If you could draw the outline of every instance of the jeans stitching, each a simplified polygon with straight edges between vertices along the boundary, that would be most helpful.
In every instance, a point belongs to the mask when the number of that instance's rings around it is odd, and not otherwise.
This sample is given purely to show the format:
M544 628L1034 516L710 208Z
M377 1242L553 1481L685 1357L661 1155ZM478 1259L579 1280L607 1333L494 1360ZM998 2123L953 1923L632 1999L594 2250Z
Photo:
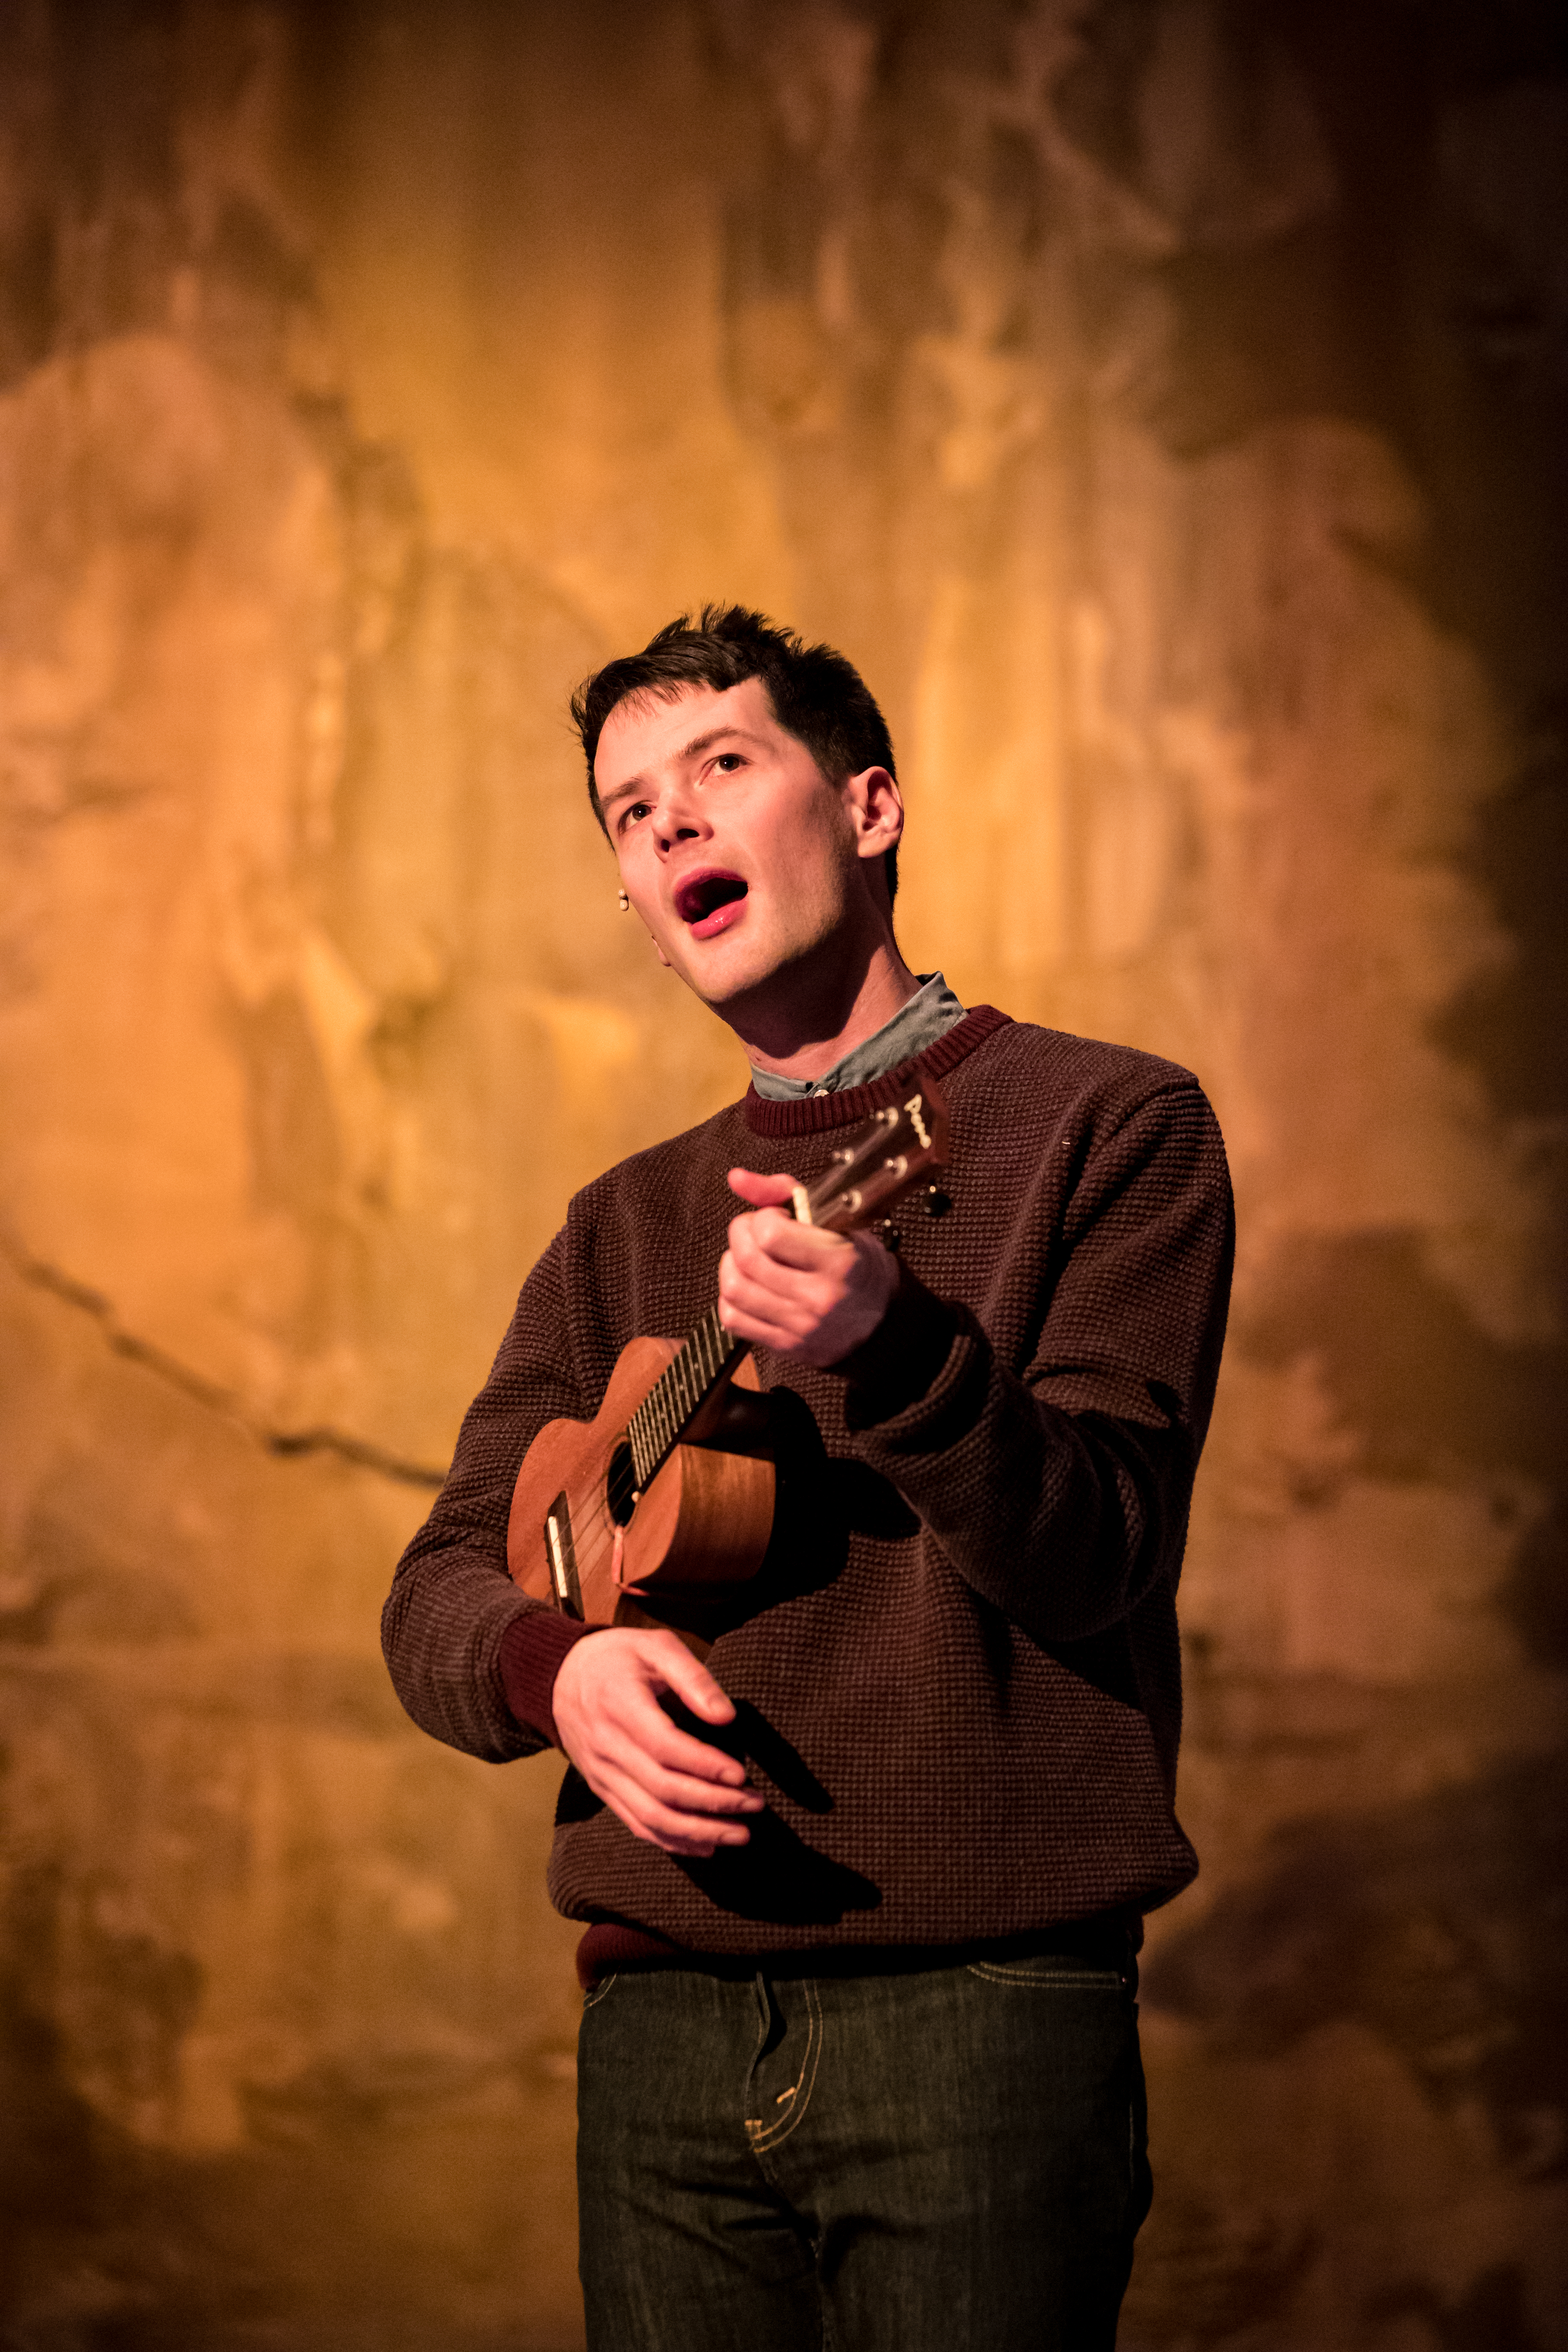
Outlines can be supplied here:
M595 2006L607 1995L617 1980L618 1972L612 1972L603 1982L595 1986L584 1998L583 2005L584 2012Z
M1025 1989L1051 1990L1089 1989L1122 1990L1122 1979L1116 1971L1108 1969L1081 1969L1042 1972L1026 1964L980 1963L966 1963L967 1972L986 1981L1007 1984Z
M812 1980L801 1979L808 2013L807 2041L795 2088L795 2096L787 2117L773 2126L764 2126L760 2119L746 2119L745 2126L754 2153L766 2152L780 2144L796 2126L810 2104L821 2053L821 2009Z

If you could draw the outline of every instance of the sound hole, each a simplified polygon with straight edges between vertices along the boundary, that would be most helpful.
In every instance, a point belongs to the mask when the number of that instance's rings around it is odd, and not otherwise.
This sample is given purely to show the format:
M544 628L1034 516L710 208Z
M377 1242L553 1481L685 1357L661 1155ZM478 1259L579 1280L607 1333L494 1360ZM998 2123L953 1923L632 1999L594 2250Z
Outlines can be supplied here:
M631 1446L625 1439L614 1448L606 1476L606 1501L612 1519L621 1526L626 1525L632 1517L636 1493L636 1479Z

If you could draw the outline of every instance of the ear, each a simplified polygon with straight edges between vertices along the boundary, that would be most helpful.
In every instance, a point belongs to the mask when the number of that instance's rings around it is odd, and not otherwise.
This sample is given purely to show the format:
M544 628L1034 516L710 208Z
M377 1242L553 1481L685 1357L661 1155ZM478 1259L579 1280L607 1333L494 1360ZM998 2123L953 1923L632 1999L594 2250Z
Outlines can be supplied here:
M903 830L904 810L899 785L888 769L874 765L846 779L843 788L844 803L857 835L857 855L863 859L879 859L899 843Z

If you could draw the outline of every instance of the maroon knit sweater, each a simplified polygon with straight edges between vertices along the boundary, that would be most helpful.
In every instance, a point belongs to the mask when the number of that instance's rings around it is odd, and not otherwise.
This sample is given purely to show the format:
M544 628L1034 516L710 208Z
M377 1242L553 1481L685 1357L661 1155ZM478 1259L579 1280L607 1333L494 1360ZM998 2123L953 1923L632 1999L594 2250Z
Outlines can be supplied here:
M733 1955L954 1946L1165 1902L1193 1877L1196 1861L1173 1811L1181 1696L1175 1599L1194 1471L1208 1418L1222 1343L1233 1239L1223 1144L1205 1098L1188 1072L1140 1053L1018 1024L986 1006L971 1013L922 1055L952 1114L945 1214L900 1208L901 1284L879 1333L844 1366L824 1372L758 1350L760 1377L773 1394L781 1492L773 1545L708 1661L740 1712L729 1735L769 1801L746 1847L691 1862L637 1841L570 1771L558 1811L549 1887L563 1913L601 1925L588 1941ZM446 1486L400 1564L384 1617L384 1653L404 1706L426 1731L477 1756L499 1761L537 1751L553 1736L549 1689L574 1628L509 1581L504 1553L511 1487L525 1445L548 1419L592 1416L621 1347L638 1333L682 1334L710 1306L733 1202L729 1167L817 1174L841 1134L906 1087L907 1071L842 1094L776 1103L749 1095L694 1129L629 1159L582 1192L527 1283L487 1383L467 1415Z

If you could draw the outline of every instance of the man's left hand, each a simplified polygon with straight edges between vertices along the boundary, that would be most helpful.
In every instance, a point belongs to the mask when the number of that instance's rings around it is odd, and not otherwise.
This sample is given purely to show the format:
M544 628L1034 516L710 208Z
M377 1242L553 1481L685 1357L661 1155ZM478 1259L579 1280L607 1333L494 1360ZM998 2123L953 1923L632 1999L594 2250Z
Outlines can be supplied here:
M793 1179L731 1170L729 1185L752 1209L732 1220L718 1280L721 1318L731 1334L821 1369L839 1362L867 1340L879 1325L899 1282L897 1262L879 1242L865 1233L842 1235L801 1224L782 1212L794 1192Z

